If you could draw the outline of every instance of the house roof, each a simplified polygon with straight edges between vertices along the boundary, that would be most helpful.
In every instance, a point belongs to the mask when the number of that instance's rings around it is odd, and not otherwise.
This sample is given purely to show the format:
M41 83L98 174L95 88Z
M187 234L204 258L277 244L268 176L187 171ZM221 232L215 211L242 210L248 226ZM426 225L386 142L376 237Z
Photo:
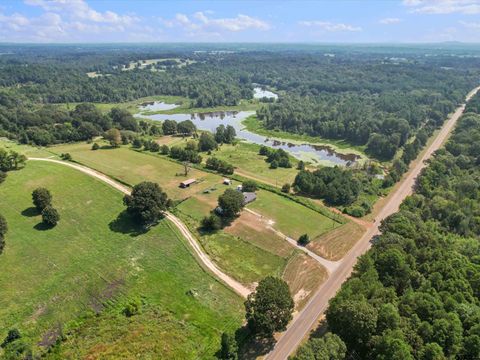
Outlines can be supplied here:
M244 203L246 204L251 202L255 200L256 198L256 194L253 192L245 192L243 193L244 199Z
M189 185L195 182L197 180L193 178L189 179L188 179L181 182L181 184L188 185Z

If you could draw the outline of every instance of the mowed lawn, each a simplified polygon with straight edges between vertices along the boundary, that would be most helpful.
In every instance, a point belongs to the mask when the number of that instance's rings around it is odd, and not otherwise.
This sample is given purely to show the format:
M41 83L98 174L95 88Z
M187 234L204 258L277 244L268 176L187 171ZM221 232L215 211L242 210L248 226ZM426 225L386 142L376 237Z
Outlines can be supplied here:
M292 184L297 173L296 166L298 161L292 157L291 160L293 167L291 168L284 168L270 169L270 164L265 161L266 157L258 154L260 147L259 145L242 142L240 142L236 145L231 145L225 144L219 147L218 151L213 152L213 155L218 158L226 161L232 164L236 167L236 173L244 176L253 178L272 185L280 187L286 183Z
M184 167L180 164L174 162L146 152L141 153L125 147L121 147L116 149L107 149L91 150L91 144L80 143L49 148L57 154L69 152L72 155L73 159L83 164L129 184L134 185L143 181L152 181L158 183L167 193L172 199L177 200L184 199L199 191L199 188L203 188L221 183L222 178L216 175L198 170L192 168L187 176L184 176ZM184 190L179 187L180 182L190 178L195 178L201 182Z
M225 330L233 330L241 324L243 313L242 299L201 269L190 252L185 240L180 237L173 226L165 220L142 235L126 217L119 216L124 209L121 194L99 181L67 167L48 163L29 161L25 169L9 173L6 181L0 185L0 212L6 217L9 227L4 254L0 255L2 274L0 281L0 338L4 338L9 328L17 327L32 344L37 353L45 345L53 343L59 333L69 334L69 329L76 329L50 356L61 359L68 358L110 359L117 358L211 358L218 348L221 333ZM53 195L53 203L62 218L54 229L42 230L38 225L41 220L32 207L31 191L39 186L47 187ZM141 297L144 303L140 314L127 319L121 312L128 300ZM99 316L83 318L86 314L99 312Z
M255 201L248 205L248 208L274 221L273 227L286 235L296 239L303 234L308 234L311 239L315 238L320 235L343 225L315 211L284 197L265 190L259 190Z

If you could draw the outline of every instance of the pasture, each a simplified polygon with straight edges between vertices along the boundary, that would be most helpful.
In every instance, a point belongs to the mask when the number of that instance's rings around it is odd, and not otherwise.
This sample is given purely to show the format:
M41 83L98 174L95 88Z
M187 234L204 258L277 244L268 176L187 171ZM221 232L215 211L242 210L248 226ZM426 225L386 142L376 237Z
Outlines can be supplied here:
M145 233L130 222L129 218L123 215L122 195L107 185L70 168L49 163L29 161L24 169L10 173L4 183L0 185L0 210L9 224L5 251L0 257L2 272L0 279L0 337L4 338L8 329L15 327L21 331L37 353L47 346L53 344L59 335L65 335L67 339L49 355L53 358L135 358L211 358L217 349L221 331L235 329L240 325L243 314L242 299L213 278L198 265L185 241L168 221L164 220ZM40 186L48 188L53 196L53 203L62 218L56 227L46 230L40 224L40 217L32 206L31 191ZM127 318L122 312L126 302L139 297L144 304L140 314Z

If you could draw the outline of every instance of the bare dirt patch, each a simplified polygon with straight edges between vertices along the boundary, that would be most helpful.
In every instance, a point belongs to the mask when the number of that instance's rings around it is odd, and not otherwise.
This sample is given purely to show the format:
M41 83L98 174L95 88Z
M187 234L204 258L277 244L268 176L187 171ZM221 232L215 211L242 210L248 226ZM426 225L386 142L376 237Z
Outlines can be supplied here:
M345 255L355 244L362 236L366 230L365 228L353 222L349 222L341 226L314 239L307 247L310 250L316 254L326 259L333 261L337 261L343 258Z
M318 288L328 277L327 270L310 257L302 253L297 253L289 261L284 271L283 278L288 284L295 302L295 310L298 311L305 305Z

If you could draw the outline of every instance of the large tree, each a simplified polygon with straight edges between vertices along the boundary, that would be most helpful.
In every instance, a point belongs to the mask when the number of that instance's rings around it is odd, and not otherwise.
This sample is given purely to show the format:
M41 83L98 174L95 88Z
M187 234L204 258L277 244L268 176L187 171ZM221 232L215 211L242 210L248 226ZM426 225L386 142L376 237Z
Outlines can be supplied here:
M41 213L43 223L47 225L52 227L56 226L60 218L58 211L56 209L49 205L44 208Z
M139 222L143 225L148 225L156 223L159 219L163 217L163 213L167 210L170 202L167 195L158 184L151 182L143 182L134 186L131 195L126 195L124 198L124 203L127 207L127 211Z
M246 317L249 327L253 330L255 334L265 337L272 337L274 332L285 330L288 323L292 318L292 314L294 307L294 303L287 283L283 280L275 277L270 276L260 281L255 291L249 295L245 303L246 313Z
M236 216L242 209L244 205L244 198L242 193L238 191L231 189L226 189L224 193L218 197L218 204L222 211L222 215L227 218L232 218Z

